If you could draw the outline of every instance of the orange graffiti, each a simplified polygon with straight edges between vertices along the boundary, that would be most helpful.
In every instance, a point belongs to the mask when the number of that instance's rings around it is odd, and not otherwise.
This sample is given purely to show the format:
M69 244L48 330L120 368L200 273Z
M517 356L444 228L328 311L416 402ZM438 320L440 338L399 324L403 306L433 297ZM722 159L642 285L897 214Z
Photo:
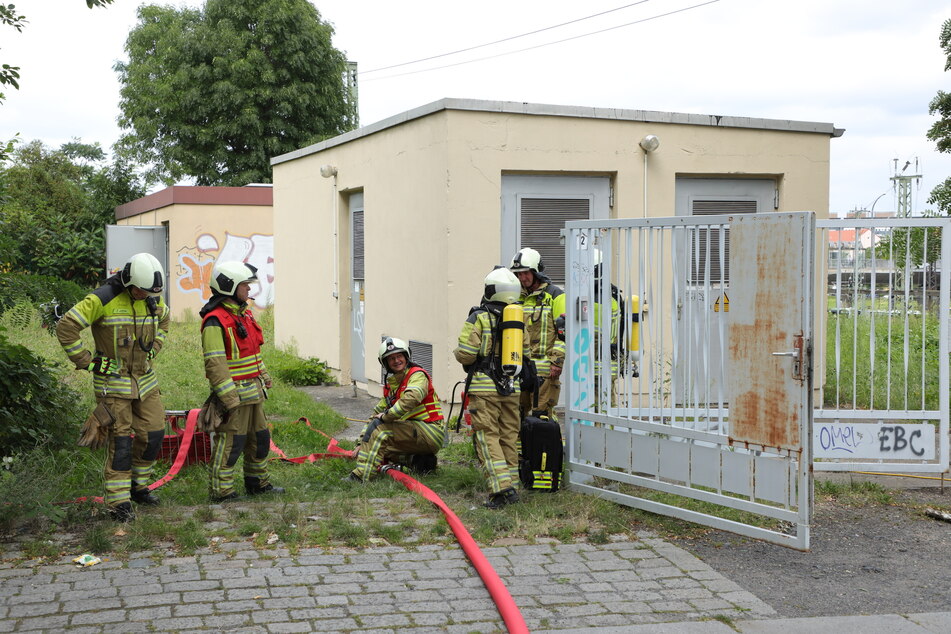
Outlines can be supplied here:
M181 264L185 266L190 272L180 276L179 283L181 290L186 292L195 291L199 292L204 300L210 299L211 293L209 284L214 264L214 260L203 263L197 262L188 255L181 257Z

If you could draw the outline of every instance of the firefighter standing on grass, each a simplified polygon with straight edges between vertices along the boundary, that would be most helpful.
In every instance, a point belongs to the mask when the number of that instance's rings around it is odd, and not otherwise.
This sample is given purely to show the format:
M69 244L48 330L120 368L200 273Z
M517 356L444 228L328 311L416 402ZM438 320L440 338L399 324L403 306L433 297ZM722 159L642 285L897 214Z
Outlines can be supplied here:
M378 359L387 374L384 383L384 396L374 409L374 414L362 432L359 440L357 466L344 480L366 482L378 470L384 459L394 462L408 461L408 466L421 473L428 473L436 469L436 454L442 448L446 431L441 408L430 377L423 368L413 362L409 348L402 339L387 337L380 345Z
M211 281L212 297L199 313L202 318L201 332L205 371L213 392L221 401L227 410L226 420L215 430L210 471L210 495L213 502L233 500L239 497L234 487L234 472L238 457L244 456L243 471L245 492L249 495L284 492L283 488L275 487L270 483L267 463L270 446L270 435L263 408L267 388L271 388L271 379L265 368L260 352L264 341L262 330L255 320L248 304L251 282L256 280L256 267L240 262L221 262L214 267Z
M539 389L538 406L534 408L534 395L528 390L521 392L520 411L523 417L534 409L542 411L551 420L556 420L554 409L558 402L561 387L560 378L565 357L565 344L556 334L552 305L564 294L561 288L552 284L547 276L543 275L544 265L538 251L530 248L523 248L514 255L510 268L521 284L521 299L524 309L525 335L531 350L531 358L535 363L538 378L541 382Z
M503 312L506 306L517 302L522 288L514 273L504 268L497 268L487 275L484 281L484 296L480 306L472 310L461 331L454 356L470 374L467 384L475 450L490 489L490 496L485 504L487 508L495 509L520 501L515 485L518 481L518 441L521 421L519 411L520 386L514 376L505 374L501 352L501 338ZM523 343L522 352L526 360L530 353L526 339Z
M56 334L65 352L78 369L92 371L97 404L96 412L105 412L99 417L106 454L104 469L105 491L104 500L114 519L127 522L135 517L131 502L156 506L160 500L146 488L152 477L153 465L164 436L165 416L152 361L167 339L171 313L160 296L164 286L164 271L157 259L149 253L140 253L133 256L119 272L69 310L56 326ZM91 328L95 352L86 349L80 338L81 330Z

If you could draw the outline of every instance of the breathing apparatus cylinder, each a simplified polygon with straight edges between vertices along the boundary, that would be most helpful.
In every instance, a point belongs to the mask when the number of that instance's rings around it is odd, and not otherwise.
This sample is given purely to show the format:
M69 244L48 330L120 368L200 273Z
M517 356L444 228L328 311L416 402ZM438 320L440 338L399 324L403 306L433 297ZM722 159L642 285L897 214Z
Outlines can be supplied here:
M524 325L524 311L522 305L513 303L505 306L502 313L501 334L501 366L503 374L509 377L517 376L522 368Z
M629 340L629 349L632 354L632 358L636 361L640 359L639 332L640 322L640 303L638 295L631 295L631 330Z

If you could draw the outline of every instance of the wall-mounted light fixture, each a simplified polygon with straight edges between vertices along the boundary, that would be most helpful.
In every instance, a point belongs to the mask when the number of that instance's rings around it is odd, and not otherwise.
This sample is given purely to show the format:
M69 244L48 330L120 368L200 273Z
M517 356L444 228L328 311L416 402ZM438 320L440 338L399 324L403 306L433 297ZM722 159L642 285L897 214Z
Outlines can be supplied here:
M660 142L658 137L654 135L647 135L643 137L639 143L639 146L643 149L645 153L650 153L658 149Z
M325 178L329 178L337 175L337 168L332 165L327 164L320 167L320 172L321 176Z

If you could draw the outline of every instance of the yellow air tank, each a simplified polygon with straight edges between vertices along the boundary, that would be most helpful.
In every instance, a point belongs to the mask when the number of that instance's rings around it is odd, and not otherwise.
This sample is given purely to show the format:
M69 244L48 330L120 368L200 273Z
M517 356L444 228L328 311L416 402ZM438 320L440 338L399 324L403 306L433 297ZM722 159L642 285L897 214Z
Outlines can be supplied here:
M631 295L631 306L632 316L631 329L629 341L629 349L633 354L633 358L638 361L640 357L639 350L640 304L639 299L637 295Z
M501 366L504 374L508 376L517 376L522 369L522 360L524 328L524 313L522 304L508 304L503 310L501 328L502 332L501 351Z

